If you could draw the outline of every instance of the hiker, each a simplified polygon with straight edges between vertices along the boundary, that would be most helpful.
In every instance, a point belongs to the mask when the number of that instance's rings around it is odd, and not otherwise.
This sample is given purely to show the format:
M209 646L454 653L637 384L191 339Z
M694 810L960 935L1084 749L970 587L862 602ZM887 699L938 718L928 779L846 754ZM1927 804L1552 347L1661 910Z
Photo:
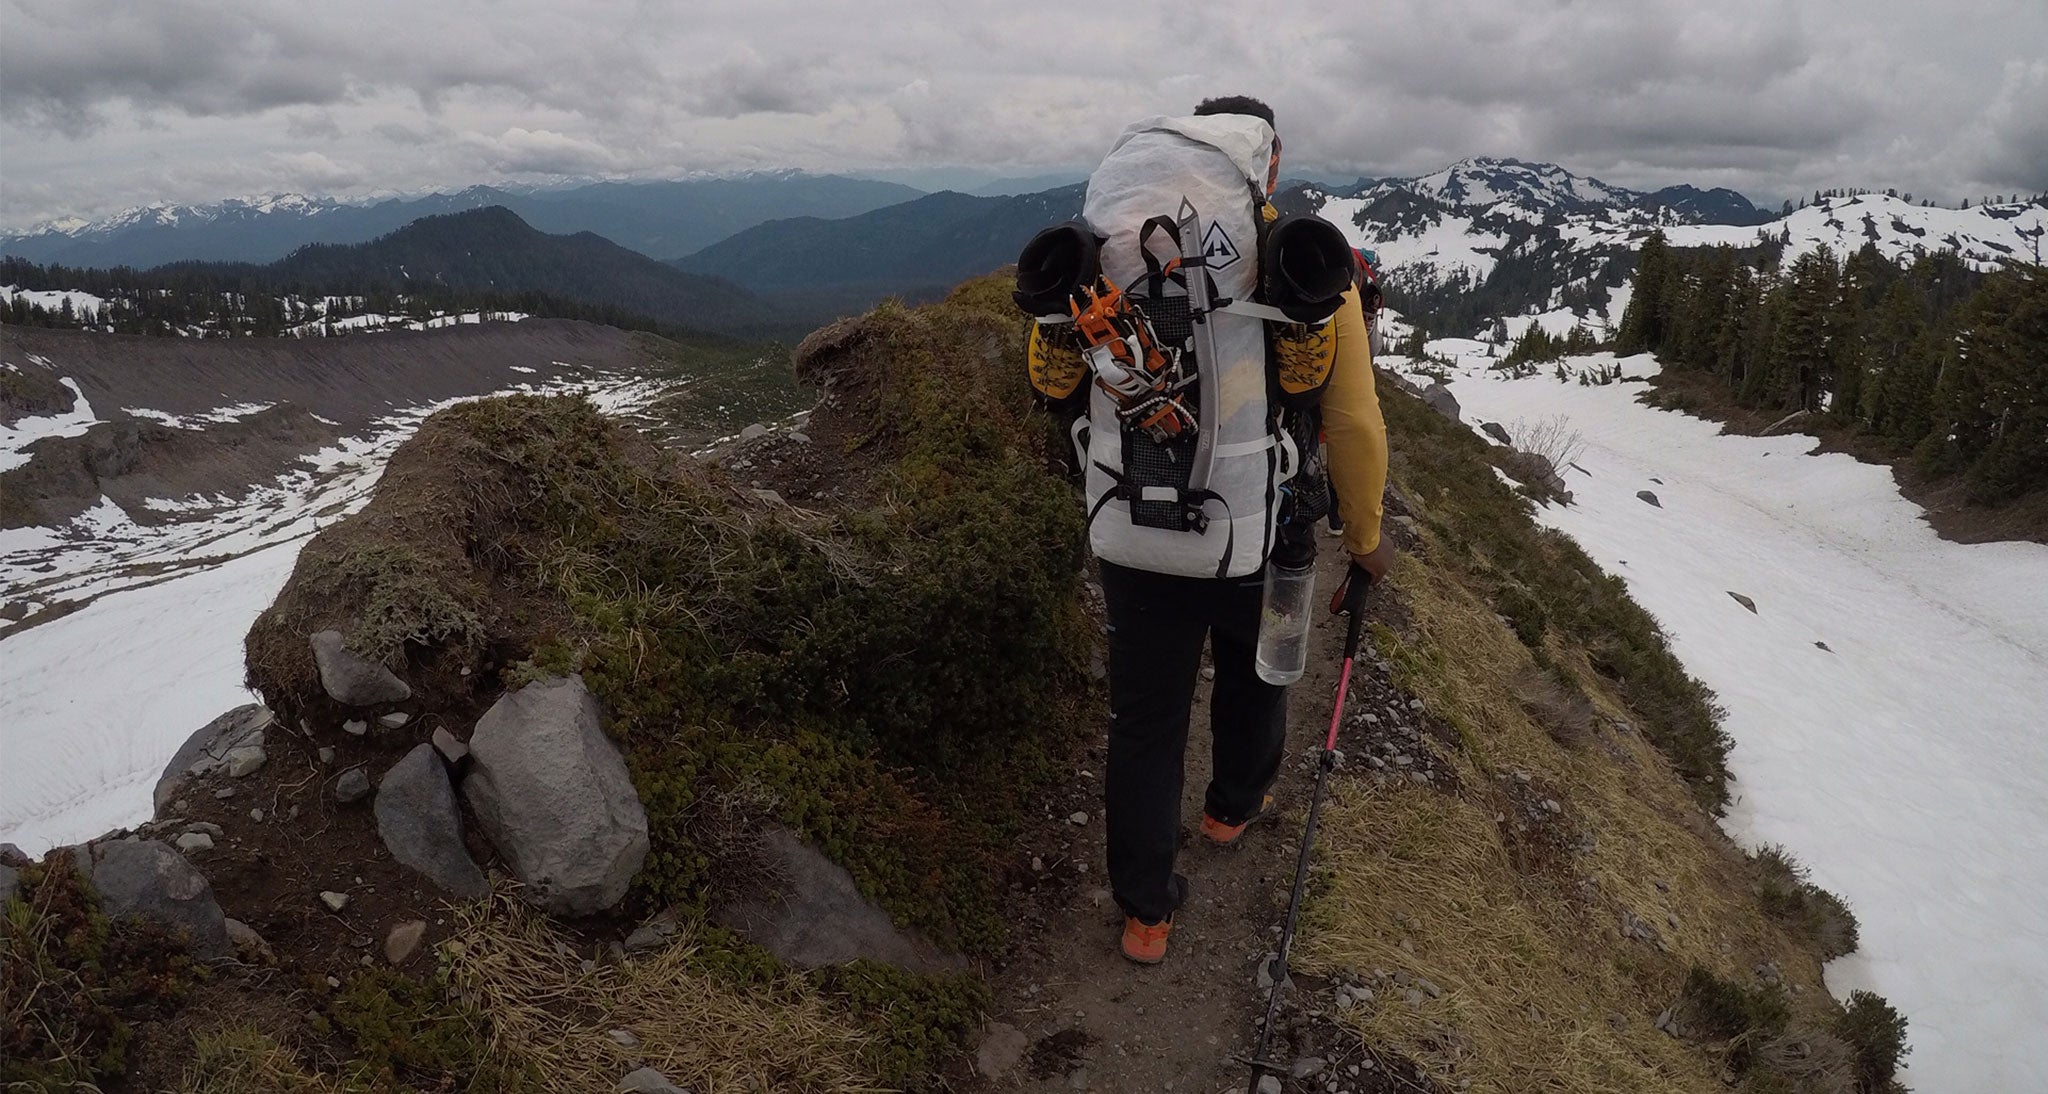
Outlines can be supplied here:
M1119 950L1132 962L1159 963L1188 884L1175 868L1190 714L1205 640L1213 653L1212 774L1199 831L1209 844L1229 845L1270 808L1285 739L1286 687L1263 680L1255 664L1266 566L1279 544L1313 544L1311 529L1328 503L1323 468L1346 509L1344 547L1375 579L1387 572L1394 550L1379 536L1387 455L1352 253L1337 229L1313 216L1280 217L1269 201L1279 179L1280 145L1271 108L1252 98L1208 99L1189 117L1147 119L1128 128L1090 180L1082 223L1041 232L1019 259L1017 302L1036 317L1030 359L1033 389L1050 405L1088 404L1074 431L1086 475L1090 549L1100 563L1109 627L1108 671L1111 702L1105 803L1110 881L1126 920Z

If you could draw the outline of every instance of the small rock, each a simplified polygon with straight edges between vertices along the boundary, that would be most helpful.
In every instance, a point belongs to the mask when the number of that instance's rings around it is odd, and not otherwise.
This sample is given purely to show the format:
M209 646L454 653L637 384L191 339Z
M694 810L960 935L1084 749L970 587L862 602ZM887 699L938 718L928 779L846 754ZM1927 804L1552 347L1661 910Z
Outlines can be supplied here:
M1279 955L1275 953L1268 953L1261 958L1257 967L1255 982L1258 990L1262 992L1270 992L1275 984L1274 975L1275 967L1279 962ZM1291 975L1282 982L1284 987L1292 987Z
M1544 799L1541 804L1541 808L1545 811L1553 814L1560 813L1562 809L1561 804L1554 799Z
M1417 977L1414 982L1417 987L1432 998L1440 998L1443 990L1431 980L1421 977Z
M365 770L359 766L343 772L336 782L333 793L336 800L344 804L358 801L372 793L372 784Z
M631 932L624 941L624 949L629 953L638 953L657 948L663 945L676 933L678 926L674 917L670 912L661 912Z
M1070 824L1077 826L1083 826L1087 824L1090 816L1084 811L1077 811L1068 818Z
M265 816L265 811L259 807L253 808L248 812L251 819L259 823L263 821Z
M365 720L352 719L344 722L342 728L346 733L356 736L364 736L368 730L368 724Z
M233 798L236 792L233 788L222 788L214 791L214 797L218 800L225 800Z
M1654 879L1653 882L1658 891L1667 893L1670 891L1671 883L1665 879Z
M753 423L744 428L739 435L739 439L743 441L753 441L766 435L769 431L768 427L761 423Z
M412 920L395 925L388 934L384 944L384 952L387 960L394 966L401 965L414 953L422 941L427 924L422 920Z
M1425 704L1422 699L1416 698L1409 701L1408 705L1411 710L1417 711L1421 711L1425 709Z
M622 1047L631 1048L639 1047L640 1040L632 1031L624 1029L614 1029L606 1031L606 1037Z
M411 715L405 712L400 711L384 714L378 718L379 725L386 729L396 729L404 726L410 721Z
M1405 998L1408 1004L1412 1006L1418 1006L1422 1005L1427 997L1420 989L1414 988L1406 989Z
M1003 1023L991 1023L975 1053L976 1070L984 1078L997 1078L1006 1075L1021 1061L1030 1043L1029 1038L1014 1026Z
M793 432L788 435L789 440L801 444L809 444L811 440L810 436L803 432Z
M247 959L266 964L275 958L273 952L261 935L242 921L227 917L224 922L227 937L238 953Z
M211 836L203 832L190 831L178 836L173 842L178 851L189 854L194 852L210 850L214 847L214 842Z
M650 1067L643 1067L629 1073L623 1077L616 1089L617 1094L689 1094L688 1091L673 1084L659 1072Z
M1661 508L1661 503L1656 494L1648 490L1638 491L1636 496L1641 500L1654 507Z
M1753 614L1757 614L1757 607L1753 599L1743 594L1732 591L1726 591L1728 595Z
M1825 652L1833 652L1829 646L1824 641L1817 641L1813 643L1815 647Z
M200 832L217 839L224 836L224 830L218 825L210 822L196 821L186 825L184 831L189 832Z
M399 702L411 697L411 688L386 667L346 649L339 631L327 630L311 636L310 641L323 687L334 700L346 706L369 706L381 703Z
M1326 1066L1326 1061L1322 1057L1310 1056L1297 1059L1292 1066L1291 1073L1295 1079L1306 1079L1323 1071Z
M266 763L267 756L262 746L243 746L230 751L225 758L224 766L228 775L232 778L242 778L254 773Z
M1090 1076L1086 1067L1080 1067L1071 1072L1068 1077L1069 1089L1086 1092L1089 1088Z
M437 727L432 735L432 744L448 764L453 765L458 764L469 755L468 746L458 739L444 727Z
M1200 671L1200 675L1203 680L1214 680L1216 677L1216 668L1212 665L1203 665Z
M320 763L325 764L332 763L336 754L334 748L327 746L322 746L316 751Z
M1281 1081L1278 1077L1271 1075L1264 1075L1259 1081L1256 1094L1282 1094L1283 1089Z
M319 895L321 902L332 912L340 912L348 905L350 898L348 894L332 891L322 891Z

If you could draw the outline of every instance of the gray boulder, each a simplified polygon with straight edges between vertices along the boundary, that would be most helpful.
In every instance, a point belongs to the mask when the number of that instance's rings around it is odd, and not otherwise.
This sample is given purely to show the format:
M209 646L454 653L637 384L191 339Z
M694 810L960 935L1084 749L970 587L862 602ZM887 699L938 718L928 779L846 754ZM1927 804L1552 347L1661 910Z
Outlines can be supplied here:
M1502 444L1512 446L1511 437L1502 425L1492 422L1485 422L1480 425L1482 433Z
M711 917L791 964L806 968L838 965L865 958L914 972L933 973L961 968L961 964L925 940L895 927L888 913L867 899L845 869L779 826L764 832L765 875L777 879L772 890L749 894L714 909Z
M201 958L224 958L233 952L222 911L206 878L171 847L159 841L131 837L94 844L91 848L91 882L99 894L102 910L112 918L138 917L187 933L192 951Z
M485 835L526 885L526 898L558 915L579 916L604 910L619 902L650 848L645 813L619 752L603 732L601 711L579 676L539 681L501 698L480 720L469 742L472 767L462 786Z
M1733 591L1726 591L1728 595L1753 614L1757 614L1758 610L1755 601L1746 595Z
M273 722L273 714L261 704L246 704L220 716L194 732L178 750L166 766L155 787L153 798L155 809L159 814L180 794L192 779L229 766L232 753L251 749L260 755L264 744L265 729ZM248 751L241 752L235 758L247 763Z
M344 705L358 707L405 700L412 695L410 686L382 665L347 650L340 632L329 630L312 635L310 641L323 687L334 700Z
M1647 490L1641 490L1637 494L1638 499L1654 507L1662 508L1661 502L1654 492Z
M462 823L455 796L439 755L430 744L419 744L383 776L372 807L380 836L395 860L424 875L439 888L464 899L476 899L488 895L489 883L462 843Z
M1432 409L1454 422L1461 420L1461 406L1448 388L1441 381L1434 381L1422 391L1421 397Z

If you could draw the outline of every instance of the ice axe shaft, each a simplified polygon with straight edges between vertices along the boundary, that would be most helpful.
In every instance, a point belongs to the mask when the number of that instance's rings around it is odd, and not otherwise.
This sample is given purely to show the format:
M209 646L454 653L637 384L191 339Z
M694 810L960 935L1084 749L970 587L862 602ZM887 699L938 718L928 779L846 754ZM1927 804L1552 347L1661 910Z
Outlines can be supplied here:
M1271 1071L1272 1065L1267 1056L1281 993L1287 979L1287 966L1312 856L1312 849L1328 774L1335 768L1335 745L1348 692L1348 686L1362 634L1365 596L1372 582L1371 575L1354 561L1332 603L1332 609L1349 615L1344 653L1332 716L1319 762L1308 814L1300 846L1288 907L1277 952L1268 968L1272 983L1257 1047L1253 1054L1247 1094L1256 1094L1260 1079Z

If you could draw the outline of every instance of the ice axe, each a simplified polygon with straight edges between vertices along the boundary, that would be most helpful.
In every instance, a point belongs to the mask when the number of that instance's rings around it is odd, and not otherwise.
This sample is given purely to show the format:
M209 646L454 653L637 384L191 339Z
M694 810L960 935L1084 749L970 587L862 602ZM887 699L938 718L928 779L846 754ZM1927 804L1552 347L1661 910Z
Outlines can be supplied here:
M1265 1075L1289 1070L1266 1058L1277 1015L1280 996L1287 979L1287 964L1300 910L1328 774L1335 768L1337 761L1335 746L1348 692L1348 686L1362 634L1366 594L1372 583L1372 575L1354 561L1331 602L1332 613L1349 615L1342 665L1333 711L1323 749L1317 763L1317 773L1279 944L1267 970L1272 983L1256 1050L1249 1061L1251 1072L1246 1094L1257 1094L1259 1082Z

